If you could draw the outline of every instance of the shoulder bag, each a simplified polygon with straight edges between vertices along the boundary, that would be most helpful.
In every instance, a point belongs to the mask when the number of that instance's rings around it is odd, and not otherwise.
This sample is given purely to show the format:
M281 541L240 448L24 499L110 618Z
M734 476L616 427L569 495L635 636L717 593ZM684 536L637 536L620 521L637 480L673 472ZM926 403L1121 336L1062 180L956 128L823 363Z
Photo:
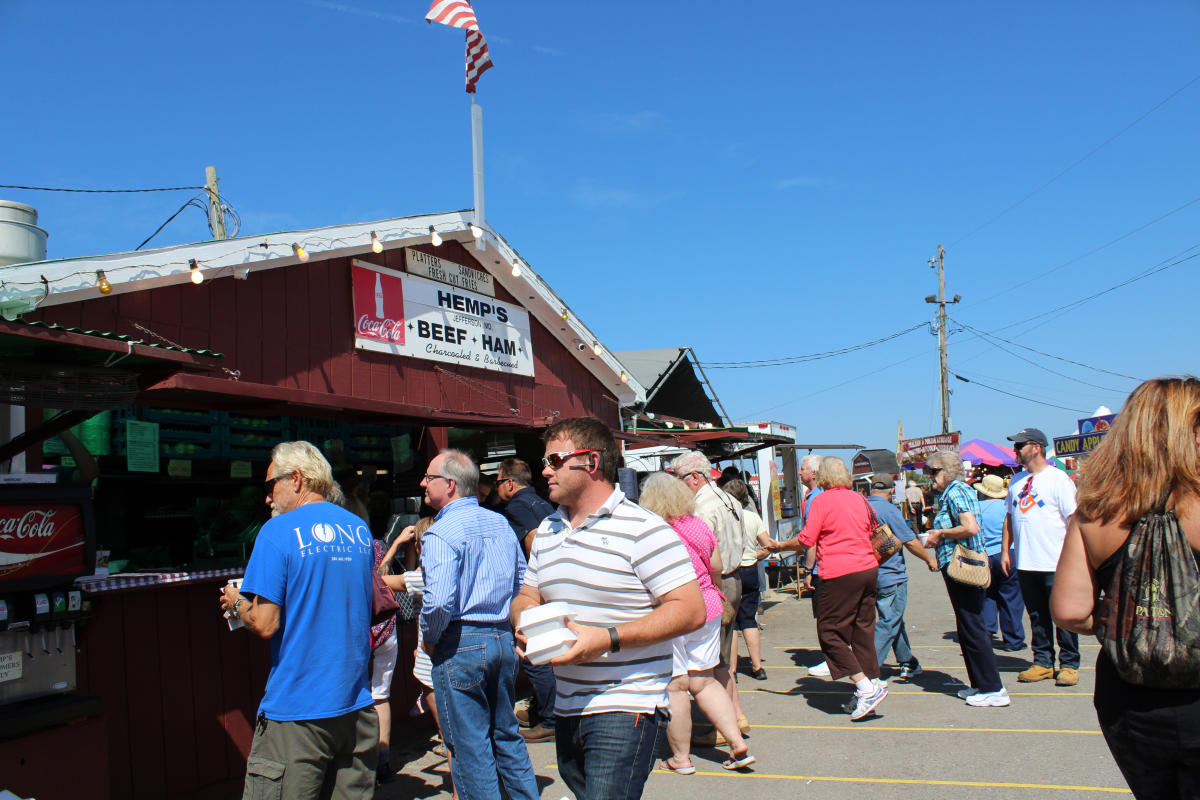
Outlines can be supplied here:
M372 626L381 624L397 613L399 606L391 589L386 585L377 571L372 570L372 615L371 622Z
M871 530L870 543L878 563L882 563L899 551L902 545L888 524L879 521L869 501L864 499L867 506Z
M1122 547L1112 557L1117 560L1094 611L1095 633L1104 651L1124 681L1142 686L1164 689L1200 689L1200 574L1193 551L1173 511L1147 514L1137 524ZM1113 564L1111 558L1101 569Z
M979 549L973 549L960 542L955 547L947 567L948 577L964 585L985 590L991 586L991 571L988 557L983 545L982 537L979 533L967 540L976 545ZM958 524L957 519L952 520Z

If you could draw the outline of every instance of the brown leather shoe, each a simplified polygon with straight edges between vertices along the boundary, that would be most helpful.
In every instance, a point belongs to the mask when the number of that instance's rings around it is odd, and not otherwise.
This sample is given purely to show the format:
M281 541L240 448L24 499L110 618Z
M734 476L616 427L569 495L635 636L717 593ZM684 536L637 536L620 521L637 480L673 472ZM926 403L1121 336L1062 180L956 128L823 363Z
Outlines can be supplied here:
M528 707L518 707L513 711L520 727L525 728L531 727L531 724Z
M527 743L532 743L550 741L554 740L555 736L555 730L543 727L540 723L528 729L521 730L522 735Z
M1061 668L1057 674L1056 679L1056 685L1061 686L1074 686L1078 684L1079 677L1077 669L1071 668Z

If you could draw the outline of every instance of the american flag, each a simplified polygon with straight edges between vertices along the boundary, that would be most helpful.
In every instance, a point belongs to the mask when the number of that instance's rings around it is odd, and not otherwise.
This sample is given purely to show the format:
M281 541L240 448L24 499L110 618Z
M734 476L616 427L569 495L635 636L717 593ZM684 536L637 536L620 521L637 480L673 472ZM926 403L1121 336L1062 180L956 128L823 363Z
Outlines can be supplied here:
M475 93L476 84L481 74L494 65L490 58L486 41L481 33L473 10L467 0L433 0L425 19L430 23L435 22L466 30L466 92Z

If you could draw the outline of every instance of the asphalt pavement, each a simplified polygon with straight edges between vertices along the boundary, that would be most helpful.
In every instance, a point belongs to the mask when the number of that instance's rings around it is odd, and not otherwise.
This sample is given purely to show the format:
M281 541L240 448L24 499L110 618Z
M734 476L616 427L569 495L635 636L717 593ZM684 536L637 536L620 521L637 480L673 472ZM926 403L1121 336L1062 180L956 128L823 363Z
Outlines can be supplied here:
M910 639L924 671L909 682L900 681L892 658L883 668L890 692L872 717L853 723L841 709L853 690L852 684L808 677L806 667L821 661L809 599L797 599L794 587L772 591L761 619L767 680L759 682L739 674L740 698L752 727L748 743L758 762L742 773L722 770L723 751L698 747L691 756L698 773L686 777L655 768L642 795L649 800L678 800L682 791L690 796L721 796L747 800L805 797L834 799L871 797L924 799L1097 798L1130 794L1100 735L1091 701L1097 648L1094 638L1081 638L1082 664L1077 687L1057 687L1052 680L1019 684L1016 674L1030 665L1029 650L1013 653L997 651L998 664L1013 704L1004 708L974 708L955 696L967 677L954 635L954 619L941 578L909 557L909 601L906 621ZM418 735L397 743L392 762L404 765L393 781L379 788L378 799L449 797L446 762L429 752L429 739ZM528 748L545 800L571 797L556 770L554 742L532 744Z

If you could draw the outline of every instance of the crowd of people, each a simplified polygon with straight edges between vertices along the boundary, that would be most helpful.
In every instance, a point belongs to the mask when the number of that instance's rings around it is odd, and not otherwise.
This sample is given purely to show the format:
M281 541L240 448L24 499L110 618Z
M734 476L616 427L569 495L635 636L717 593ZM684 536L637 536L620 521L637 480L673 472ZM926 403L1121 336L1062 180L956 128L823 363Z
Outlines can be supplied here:
M969 707L1005 707L1012 702L1000 679L995 652L1026 649L1023 611L1029 616L1031 662L1017 680L1074 686L1079 678L1078 632L1093 632L1093 606L1131 532L1150 511L1172 511L1195 552L1199 549L1200 380L1143 385L1082 474L1077 513L1076 483L1047 461L1045 433L1030 427L1009 436L1022 469L1008 484L993 474L968 484L958 451L929 453L924 469L936 501L908 494L894 504L895 472L873 473L866 495L857 491L843 459L808 455L799 464L804 493L800 531L788 541L772 540L744 481L716 473L705 454L690 450L644 480L636 503L615 484L621 453L609 427L592 418L564 419L546 430L542 471L549 497L537 494L527 462L504 460L493 482L501 513L480 506L480 468L465 452L444 449L431 461L420 485L433 512L383 548L363 519L332 500L346 502L322 454L305 441L277 445L265 478L272 519L260 532L241 587L227 587L220 608L271 645L271 668L247 763L246 796L371 797L377 781L390 778L388 692L397 660L396 622L388 618L371 627L373 578L419 605L415 674L440 730L457 798L539 797L527 744L554 740L559 774L576 799L637 798L655 765L681 775L693 774L692 742L727 746L726 770L747 770L756 762L737 688L738 631L748 649L751 679L766 679L757 614L761 603L758 563L771 552L802 551L823 662L808 668L810 676L854 685L844 707L852 722L872 717L889 694L882 667L893 654L900 682L922 673L904 625L909 588L905 553L942 575L968 680L958 695ZM1200 706L1200 688L1171 690L1133 686L1100 656L1096 702L1104 734L1137 797L1165 797L1164 781L1196 788L1197 751L1189 741ZM520 621L523 611L558 600L571 606L569 648L543 666L528 663ZM527 674L534 697L524 711L515 702L518 669ZM975 558L985 579L965 579L954 565ZM883 525L894 535L895 546L881 553L878 538ZM1169 441L1176 450L1147 455L1157 441Z

